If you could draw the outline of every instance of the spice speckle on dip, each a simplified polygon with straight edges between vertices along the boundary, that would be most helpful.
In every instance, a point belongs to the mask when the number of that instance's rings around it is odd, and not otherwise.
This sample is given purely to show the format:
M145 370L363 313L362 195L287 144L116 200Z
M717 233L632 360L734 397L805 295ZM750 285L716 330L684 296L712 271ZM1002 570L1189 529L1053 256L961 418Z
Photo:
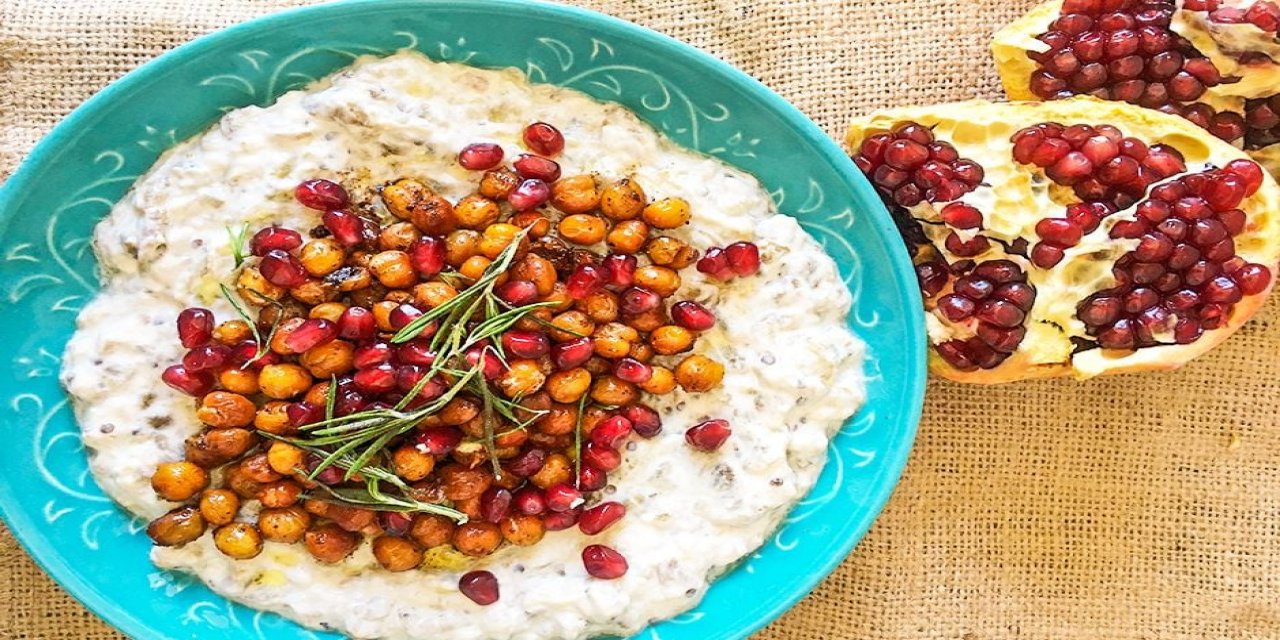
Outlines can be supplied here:
M233 110L206 133L167 152L95 230L105 288L81 314L63 369L99 484L125 508L150 520L156 564L194 574L220 594L311 626L337 629L357 638L542 639L624 635L695 606L716 576L766 542L791 507L812 487L825 461L829 439L864 400L863 345L845 326L851 299L832 261L793 219L776 213L767 192L750 175L671 143L624 108L565 89L531 84L516 72L483 70L404 53L358 63L269 107ZM398 476L383 486L411 508L389 512L384 500L371 517L341 501L366 485L344 481L342 465L316 466L328 453L313 425L367 410L385 419L428 406L471 371L495 407L546 394L551 407L587 405L568 433L551 434L531 422L503 451L485 417L484 438L423 415L376 457ZM477 336L477 324L431 316L450 277L460 298L491 301L521 318L507 333L457 353L458 371L433 377L433 332ZM543 294L520 277L524 242L557 260L557 294ZM442 498L438 486L479 473L488 489L482 496ZM473 256L453 265L457 226L475 230ZM552 295L575 309L542 321L534 307ZM257 344L236 324L232 299L261 327ZM433 545L430 517L449 522L455 533ZM211 441L238 451L225 468ZM484 475L498 458L511 483ZM369 281L341 297L323 287L345 287L363 277ZM543 487L537 480L576 471L578 477ZM573 453L531 454L532 443ZM498 199L482 195L515 176ZM330 372L344 394L324 392ZM260 291L274 290L279 301L251 299ZM577 387L581 375L595 376L589 391ZM593 295L619 310L589 307ZM620 319L597 324L588 312ZM659 267L655 256L688 269ZM444 204L456 220L440 222Z

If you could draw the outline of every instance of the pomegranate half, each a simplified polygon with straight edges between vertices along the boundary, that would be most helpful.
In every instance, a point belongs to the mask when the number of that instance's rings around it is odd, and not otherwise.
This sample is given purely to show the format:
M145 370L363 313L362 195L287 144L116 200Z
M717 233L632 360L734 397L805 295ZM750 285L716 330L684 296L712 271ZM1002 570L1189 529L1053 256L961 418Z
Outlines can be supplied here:
M1054 100L1081 94L1125 102L1180 115L1213 133L1217 137L1246 150L1275 175L1280 169L1280 43L1276 40L1280 21L1280 7L1275 0L1049 0L995 34L992 48L1006 93L1014 100Z
M1280 189L1273 178L1240 150L1182 118L1121 103L1078 97L1049 102L996 104L979 101L877 112L854 123L846 140L856 165L866 174L889 207L913 255L925 303L933 371L953 380L984 383L1067 375L1085 379L1099 374L1176 368L1221 342L1254 314L1271 290L1280 254Z

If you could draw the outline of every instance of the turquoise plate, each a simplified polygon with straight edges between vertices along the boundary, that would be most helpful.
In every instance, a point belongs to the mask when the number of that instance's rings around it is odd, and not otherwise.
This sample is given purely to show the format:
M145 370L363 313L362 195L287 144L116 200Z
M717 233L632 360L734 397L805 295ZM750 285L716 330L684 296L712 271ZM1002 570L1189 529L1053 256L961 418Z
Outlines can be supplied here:
M230 108L262 104L348 64L357 56L415 48L435 58L488 67L517 67L536 82L567 86L627 106L680 143L743 168L762 180L783 212L796 216L836 259L855 301L848 323L869 343L869 401L832 443L829 462L817 486L762 548L714 585L701 605L682 616L656 624L636 636L653 640L742 638L769 622L803 597L849 553L886 502L906 461L921 408L925 376L924 334L920 299L908 257L879 199L838 146L796 109L753 79L691 46L616 19L573 8L507 0L443 2L376 0L323 5L269 16L196 40L136 70L87 101L48 136L0 191L0 295L5 321L0 324L0 419L6 443L0 450L0 515L45 570L95 612L133 638L328 638L278 617L231 603L185 576L152 567L143 525L109 502L90 476L75 421L58 381L60 357L78 311L97 289L89 232L164 149L203 130Z

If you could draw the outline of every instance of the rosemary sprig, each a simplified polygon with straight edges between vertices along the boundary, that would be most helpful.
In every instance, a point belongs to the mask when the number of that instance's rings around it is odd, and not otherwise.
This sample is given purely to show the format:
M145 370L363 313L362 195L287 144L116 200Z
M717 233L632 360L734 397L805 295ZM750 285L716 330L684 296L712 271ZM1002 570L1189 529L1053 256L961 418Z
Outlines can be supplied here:
M249 327L257 347L256 354L242 365L240 369L246 369L269 352L269 346L276 333L280 323L281 313L277 315L265 340L263 338L256 322L250 315L244 304L228 285L220 282L220 288L223 296L233 308L237 314ZM275 306L279 306L278 302L272 301Z
M576 454L574 459L575 475L575 488L581 490L582 441L582 430L586 399L589 394L585 393L579 398L577 415L575 421L575 450Z
M226 227L235 267L237 269L241 267L246 260L245 247L249 228L248 224L242 224L238 231L233 231L231 226Z

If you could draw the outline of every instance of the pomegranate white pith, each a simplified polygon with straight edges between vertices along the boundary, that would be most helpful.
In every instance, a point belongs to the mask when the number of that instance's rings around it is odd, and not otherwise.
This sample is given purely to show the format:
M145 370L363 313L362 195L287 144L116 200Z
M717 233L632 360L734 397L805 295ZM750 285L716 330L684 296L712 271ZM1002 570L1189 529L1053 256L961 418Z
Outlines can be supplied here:
M1280 187L1241 151L1181 118L1119 103L1080 97L1044 103L997 104L972 102L878 112L855 123L848 135L849 150L887 202L914 255L926 306L933 370L947 377L969 382L995 382L1064 375L1086 378L1101 374L1177 367L1216 345L1253 315L1271 289L1280 253ZM977 164L982 178L978 184L933 188L955 178L955 170L937 169L935 157Z

